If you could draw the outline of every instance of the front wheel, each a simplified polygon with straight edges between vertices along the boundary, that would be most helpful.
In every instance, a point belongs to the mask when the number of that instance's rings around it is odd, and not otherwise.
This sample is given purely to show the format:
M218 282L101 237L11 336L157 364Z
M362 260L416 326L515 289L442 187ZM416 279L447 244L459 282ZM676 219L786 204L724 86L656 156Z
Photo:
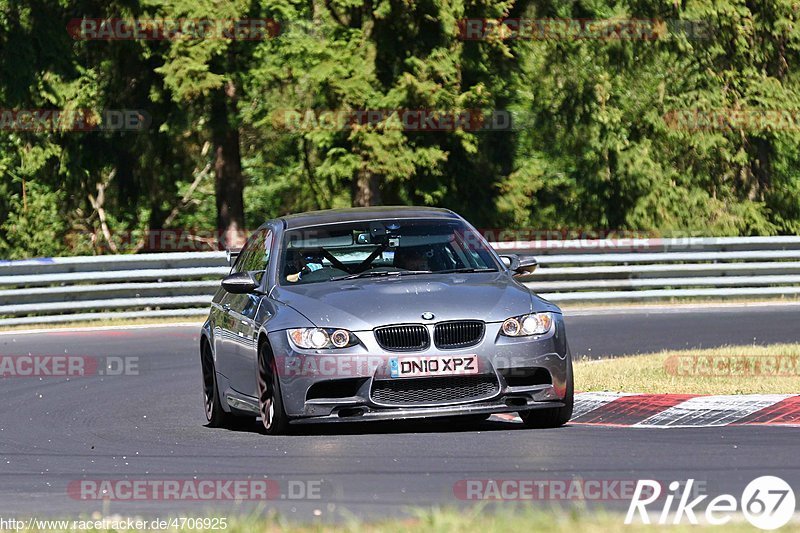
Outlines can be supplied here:
M257 382L259 406L259 411L263 425L267 434L278 435L288 432L289 426L289 418L286 414L283 405L280 384L274 358L269 346L265 341L259 349Z
M562 426L568 422L571 418L573 413L574 399L574 386L572 360L571 355L568 350L567 357L567 376L565 396L563 400L564 406L556 408L540 409L521 412L519 414L526 427L533 428L553 428Z
M204 404L206 417L209 427L220 428L229 428L234 427L237 421L235 416L231 413L224 411L221 404L213 356L210 346L204 341L201 348L201 361L203 380Z

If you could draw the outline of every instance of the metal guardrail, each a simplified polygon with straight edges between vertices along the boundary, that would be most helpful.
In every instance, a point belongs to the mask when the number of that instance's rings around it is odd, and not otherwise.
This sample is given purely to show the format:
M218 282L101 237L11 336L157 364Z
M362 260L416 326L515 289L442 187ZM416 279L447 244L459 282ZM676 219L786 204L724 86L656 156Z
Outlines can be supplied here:
M754 298L795 296L800 294L800 237L781 237L565 240L522 241L493 243L498 252L537 257L540 267L532 274L520 280L545 298L557 302L627 302L667 300L678 298ZM211 296L229 270L225 252L189 252L114 256L69 257L0 262L0 325L52 323L112 318L199 316L207 314Z
M225 252L183 252L133 255L66 257L23 260L19 261L0 261L0 318L0 326L82 321L86 320L201 316L207 314L211 297L222 279L230 270Z

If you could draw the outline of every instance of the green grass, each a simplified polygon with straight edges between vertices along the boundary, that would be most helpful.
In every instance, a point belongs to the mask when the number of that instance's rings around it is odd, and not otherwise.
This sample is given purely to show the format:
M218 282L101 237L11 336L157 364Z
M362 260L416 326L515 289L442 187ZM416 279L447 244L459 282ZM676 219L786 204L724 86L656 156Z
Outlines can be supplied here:
M716 394L758 394L773 393L800 394L800 344L777 344L765 346L733 346L704 350L666 351L650 355L640 355L600 360L585 360L575 362L575 388L579 391L601 391L651 393ZM781 365L776 372L773 362ZM719 365L715 371L709 363Z
M488 511L480 506L464 509L443 509L411 510L409 518L391 519L366 522L355 519L336 524L318 522L303 524L288 520L276 514L230 518L225 529L208 530L202 529L166 529L161 531L184 531L198 533L204 531L235 533L272 532L333 533L403 533L450 532L457 533L524 532L547 531L553 533L611 533L622 531L633 533L651 533L655 530L680 533L703 531L750 532L756 529L742 520L735 520L723 527L685 524L677 526L646 525L636 522L630 525L624 525L624 515L617 513L536 509L531 506L517 505L510 509ZM800 524L791 523L778 531L800 532ZM46 529L50 532L66 531L78 533L77 529ZM26 530L22 533L32 533L38 530ZM91 529L87 531L109 531Z

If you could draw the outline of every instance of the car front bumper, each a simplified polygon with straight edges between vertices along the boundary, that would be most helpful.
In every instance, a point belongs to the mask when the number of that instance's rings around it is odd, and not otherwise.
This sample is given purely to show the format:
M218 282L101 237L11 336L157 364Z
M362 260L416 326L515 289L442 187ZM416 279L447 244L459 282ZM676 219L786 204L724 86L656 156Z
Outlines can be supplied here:
M284 408L287 414L296 423L323 422L346 422L503 413L564 406L570 363L562 315L554 314L555 324L551 331L541 336L512 338L500 335L500 323L487 323L483 340L477 345L459 350L439 350L432 346L424 351L409 353L388 353L379 346L371 331L354 332L362 343L350 348L329 352L297 349L289 342L285 331L272 332L269 337L281 386ZM389 404L376 400L373 396L374 387L384 382L414 379L421 383L434 378L389 378L381 367L389 358L400 356L455 356L468 354L478 356L481 376L496 378L496 391L483 397L441 401L431 400L417 403ZM347 382L354 382L352 394L329 396L312 393L315 386ZM526 373L532 369L545 369L550 378L541 383L523 384L512 382L509 376Z

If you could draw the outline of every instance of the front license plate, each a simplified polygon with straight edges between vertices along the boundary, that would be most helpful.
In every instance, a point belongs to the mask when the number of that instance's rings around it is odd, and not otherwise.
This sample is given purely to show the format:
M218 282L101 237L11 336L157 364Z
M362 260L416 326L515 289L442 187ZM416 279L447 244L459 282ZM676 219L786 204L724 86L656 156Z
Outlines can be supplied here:
M478 364L477 355L466 355L462 356L422 356L394 357L389 360L390 376L395 378L474 374L478 374Z

